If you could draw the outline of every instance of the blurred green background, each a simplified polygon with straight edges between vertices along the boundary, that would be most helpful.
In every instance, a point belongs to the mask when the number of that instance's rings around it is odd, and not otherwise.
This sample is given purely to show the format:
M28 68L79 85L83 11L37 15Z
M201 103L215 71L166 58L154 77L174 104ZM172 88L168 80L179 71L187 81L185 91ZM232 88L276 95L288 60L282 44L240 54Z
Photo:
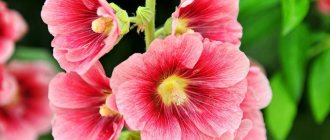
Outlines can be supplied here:
M274 96L271 105L264 112L269 139L310 140L330 140L330 119L328 115L330 108L330 36L328 33L330 30L330 17L322 14L317 10L316 1L312 0L240 0L240 11L239 20L243 26L244 31L241 48L247 55L260 63L266 70L272 86ZM22 14L28 23L29 27L29 31L23 40L17 43L18 49L23 46L27 47L44 49L51 54L52 48L50 45L52 38L40 17L40 13L44 0L4 0L11 9L16 9ZM133 29L129 34L124 37L114 50L101 59L108 75L110 75L114 67L134 53L139 52L144 52L144 47L143 34L137 34ZM157 16L156 25L161 26L175 9L180 0L157 0ZM135 11L139 5L143 5L145 0L112 0L117 4L127 11L130 15L134 15ZM43 140L49 140L53 138L49 134L39 138Z

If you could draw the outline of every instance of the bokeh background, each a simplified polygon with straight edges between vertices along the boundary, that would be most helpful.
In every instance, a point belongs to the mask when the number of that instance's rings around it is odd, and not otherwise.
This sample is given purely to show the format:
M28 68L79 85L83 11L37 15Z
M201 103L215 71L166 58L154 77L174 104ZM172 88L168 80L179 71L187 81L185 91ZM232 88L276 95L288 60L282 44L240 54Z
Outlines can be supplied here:
M251 58L257 61L263 66L271 82L274 94L273 100L270 106L263 111L267 128L267 133L270 139L307 140L330 140L330 118L328 114L330 107L330 32L330 16L320 13L314 0L240 0L240 13L239 18L244 30L241 49ZM42 49L51 54L52 48L50 45L52 38L40 17L40 13L44 0L4 0L11 9L15 9L23 15L29 26L29 32L17 45L19 51L22 47L31 49L20 52L29 53L37 48L37 50ZM114 67L134 53L139 52L144 52L144 39L143 34L139 34L132 30L129 34L125 36L115 48L101 60L105 68L109 77ZM156 25L161 26L175 9L180 0L157 0L157 16ZM144 0L111 0L124 9L133 16L138 6L144 4ZM46 134L39 139L44 140L52 140L51 134Z

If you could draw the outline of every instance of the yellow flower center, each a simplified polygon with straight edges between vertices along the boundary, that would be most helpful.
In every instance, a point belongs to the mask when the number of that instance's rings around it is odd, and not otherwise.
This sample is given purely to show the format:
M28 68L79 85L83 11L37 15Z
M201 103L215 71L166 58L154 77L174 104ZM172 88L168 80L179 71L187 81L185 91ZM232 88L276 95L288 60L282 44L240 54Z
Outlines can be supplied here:
M113 20L111 18L105 17L100 17L96 19L92 22L92 26L91 27L94 32L99 33L105 34L109 34L112 29L113 25Z
M185 90L188 85L188 81L185 79L175 75L174 75L167 78L163 81L162 81L160 85L158 86L157 91L161 98L164 104L168 106L172 104L172 103L176 105L183 105L188 99L187 95L185 91Z
M118 114L119 113L109 108L107 105L103 104L104 105L100 106L99 113L102 117L110 117Z
M181 35L185 33L193 33L194 31L192 29L188 28L188 20L184 19L178 19L178 22L176 26L175 33L177 35Z

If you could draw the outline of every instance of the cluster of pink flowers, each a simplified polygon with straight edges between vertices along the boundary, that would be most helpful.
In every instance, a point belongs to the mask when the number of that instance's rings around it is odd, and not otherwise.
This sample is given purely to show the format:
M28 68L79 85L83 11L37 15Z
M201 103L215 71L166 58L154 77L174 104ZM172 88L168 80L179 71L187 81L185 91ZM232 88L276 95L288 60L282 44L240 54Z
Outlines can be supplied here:
M139 131L143 140L159 139L164 140L211 140L215 139L224 140L240 139L249 140L262 140L267 138L262 114L260 110L268 105L271 99L271 90L267 79L261 67L251 62L244 53L239 50L242 28L237 20L239 0L183 0L172 15L172 34L164 38L155 39L144 54L134 54L115 68L110 79L107 77L99 60L104 55L112 49L121 37L121 25L116 8L110 5L104 0L46 0L41 14L44 22L48 24L49 30L54 37L52 44L54 51L54 56L66 73L60 73L50 83L49 97L55 116L53 123L53 137L58 140L79 140L83 139L96 140L113 140L118 139L123 127L133 131Z
M49 102L47 96L49 82L54 75L54 71L51 66L44 62L31 62L14 60L8 63L6 62L12 55L14 48L14 43L23 36L27 29L27 26L21 16L15 11L7 9L6 4L0 0L0 140L36 140L39 136L41 134L49 131L51 127L50 122L52 117L52 113L49 107Z

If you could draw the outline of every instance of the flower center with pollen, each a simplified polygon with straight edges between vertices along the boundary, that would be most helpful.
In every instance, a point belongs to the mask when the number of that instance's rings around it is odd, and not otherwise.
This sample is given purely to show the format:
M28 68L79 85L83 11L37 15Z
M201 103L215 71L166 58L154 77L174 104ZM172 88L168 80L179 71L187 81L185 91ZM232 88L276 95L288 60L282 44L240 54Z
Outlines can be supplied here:
M185 90L188 85L188 81L185 79L175 75L174 75L167 78L163 81L162 81L160 85L158 86L157 91L161 98L164 104L169 106L170 105L173 103L173 104L178 105L183 105L188 99L187 95L185 91Z
M104 105L100 106L99 113L102 117L110 117L118 114L119 113L109 108L107 105L103 104Z
M92 22L92 26L91 27L94 32L104 34L109 34L112 29L113 25L113 20L111 18L105 17L100 17L96 19Z
M194 31L192 29L188 28L188 21L185 19L178 19L177 26L176 24L175 34L177 35L181 35L188 32L189 33L193 33Z

